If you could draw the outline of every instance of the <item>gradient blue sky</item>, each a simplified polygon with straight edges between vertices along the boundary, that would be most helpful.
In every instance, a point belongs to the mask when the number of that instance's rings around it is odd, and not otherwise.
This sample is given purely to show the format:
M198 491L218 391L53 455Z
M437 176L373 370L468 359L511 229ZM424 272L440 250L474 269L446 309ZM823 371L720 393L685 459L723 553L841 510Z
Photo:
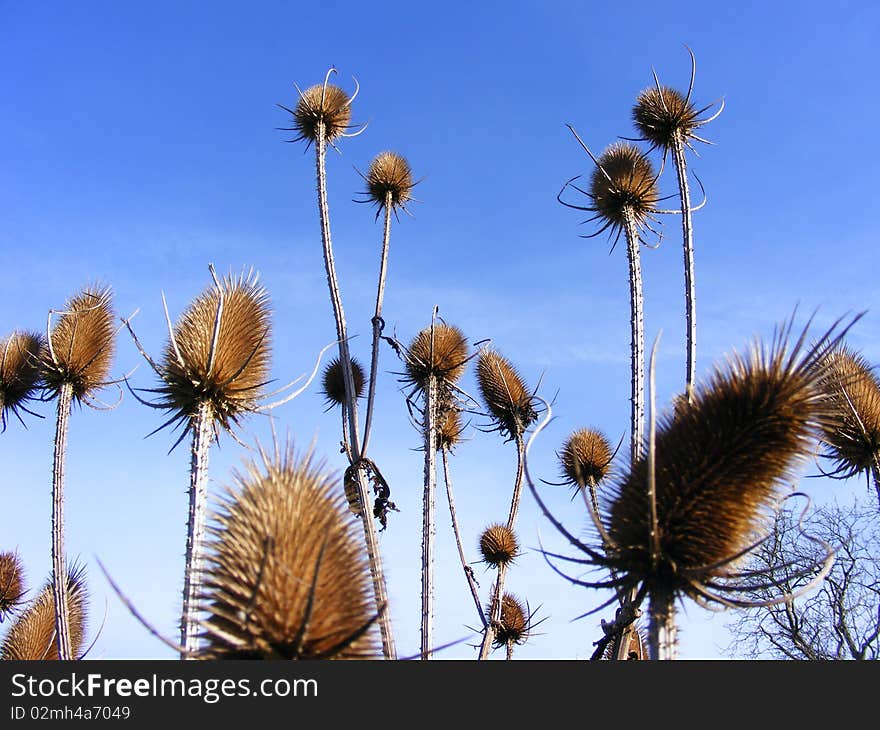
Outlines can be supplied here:
M318 350L335 337L321 256L311 152L284 142L287 117L275 104L295 105L296 89L320 82L331 64L342 87L361 86L353 117L370 125L329 157L330 204L338 268L355 354L366 362L381 230L370 207L352 203L372 156L387 148L407 156L420 182L412 212L393 228L385 315L404 340L429 323L432 306L475 341L490 337L533 384L544 372L543 394L556 397L555 419L536 442L530 463L533 474L553 481L558 470L554 453L573 428L598 426L615 442L628 429L629 307L624 248L577 236L592 231L554 199L565 179L590 172L590 163L563 124L571 122L594 151L631 132L630 105L656 69L664 83L687 86L690 46L697 56L696 103L726 99L726 111L704 131L716 143L691 162L709 194L708 205L695 216L699 373L755 335L765 336L799 304L801 316L818 308L817 328L848 311L870 310L849 338L873 362L880 361L875 207L867 194L878 178L874 44L880 28L880 9L872 2L693 3L504 2L446 6L412 3L152 2L0 3L0 246L5 262L0 298L0 333L45 327L46 313L93 279L113 284L118 314L141 310L133 323L148 350L158 354L165 338L160 292L165 291L173 318L209 283L208 262L222 272L255 266L271 292L274 309L274 375L283 382L310 368ZM75 411L71 420L67 477L68 552L89 563L94 628L107 616L92 656L111 658L174 656L127 614L93 561L99 556L138 607L169 637L176 637L185 537L188 446L167 455L171 433L143 437L160 424L159 415L127 397L114 412ZM418 652L421 453L394 375L400 364L384 349L373 450L400 508L381 539L400 654ZM43 421L13 422L1 439L0 549L19 549L35 588L48 575L52 414L45 404ZM548 618L518 657L585 658L591 653L601 615L570 622L605 598L568 584L531 549L510 573L508 586ZM658 402L664 404L684 386L684 306L678 219L667 218L661 248L642 252L647 342L663 331L657 367ZM474 429L452 465L462 529L473 560L480 529L506 515L515 463L513 446ZM437 642L460 639L477 621L453 547L444 497L438 500ZM278 430L304 448L311 442L339 470L337 413L325 413L317 386L276 412ZM729 640L722 616L687 603L681 618L681 657L716 658ZM525 547L565 548L526 492L517 530ZM212 492L218 493L245 452L227 437L211 455ZM553 510L574 530L585 529L583 509L564 490L542 487ZM807 479L802 485L818 499L865 491L858 485ZM134 345L123 332L114 369L119 376L140 362ZM241 435L246 442L270 440L268 419L252 417ZM143 365L132 378L139 387L154 384ZM492 576L476 566L484 597ZM675 176L666 172L660 186L673 193ZM462 644L442 656L472 656Z

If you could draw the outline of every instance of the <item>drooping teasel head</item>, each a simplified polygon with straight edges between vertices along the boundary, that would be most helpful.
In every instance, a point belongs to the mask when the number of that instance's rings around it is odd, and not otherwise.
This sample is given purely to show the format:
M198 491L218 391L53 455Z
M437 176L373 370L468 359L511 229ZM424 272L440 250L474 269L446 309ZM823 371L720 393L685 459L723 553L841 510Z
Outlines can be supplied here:
M343 370L341 361L338 357L331 360L324 370L322 384L326 403L330 406L341 405L345 404L345 386ZM365 386L365 377L363 368L355 358L351 358L352 374L355 390L355 398L362 398Z
M460 443L464 429L461 419L461 412L454 408L444 408L440 410L437 421L437 447L438 451L443 450L451 451L454 447Z
M426 327L413 339L406 352L406 380L422 390L427 386L428 379L433 376L442 384L454 384L464 373L469 355L467 342L461 330L456 327L437 321L432 327Z
M203 658L314 659L326 658L351 659L377 658L380 654L375 635L369 568L343 502L342 489L310 455L297 462L290 447L283 455L262 456L263 464L249 463L244 474L235 473L235 486L225 498L213 521L205 571L203 604L208 614L204 630Z
M596 212L613 229L622 229L626 221L627 211L631 212L637 226L643 224L655 209L659 197L654 170L648 158L633 144L626 142L617 142L612 144L600 155L596 169L592 173L590 193Z
M9 414L21 418L19 411L31 413L25 405L37 397L40 384L40 362L44 339L36 333L16 331L0 341L0 429L5 430Z
M608 474L612 459L612 449L606 437L600 432L594 429L585 428L573 432L564 443L561 451L557 454L562 470L562 477L573 486L585 486L591 483L597 484L603 481Z
M0 623L20 606L25 592L23 566L16 552L2 552L0 556Z
M376 156L372 161L365 177L367 188L365 195L367 199L375 203L380 210L385 208L390 194L390 207L394 209L401 208L405 209L407 202L411 200L412 190L415 184L409 164L405 158L395 152L383 151Z
M483 531L479 541L479 549L484 561L492 567L509 564L516 558L519 553L518 541L514 532L505 525L496 523L489 526Z
M823 426L822 440L827 445L827 455L835 464L834 475L846 478L880 467L880 383L872 368L861 355L844 346L840 346L831 352L817 364L817 372L827 403L831 410L831 417Z
M345 134L351 125L351 104L357 93L357 90L350 96L340 87L328 83L329 77L337 70L330 68L323 84L314 85L299 93L299 99L294 110L279 104L280 107L292 115L292 127L281 128L285 131L293 131L298 134L291 142L306 140L309 144L318 140L319 126L323 125L325 141L330 142Z
M252 272L235 277L231 274L217 281L194 299L175 324L169 341L166 345L159 368L162 379L157 389L159 407L171 412L171 422L188 421L198 412L200 404L208 402L215 423L231 431L243 414L254 411L258 406L268 379L271 354L271 313L268 292L259 282L258 275Z
M538 417L533 405L534 394L528 390L524 381L515 368L506 358L490 348L484 348L479 354L476 368L478 385L482 396L490 415L502 433L507 434L512 438L521 436L525 431Z
M0 648L0 660L59 660L57 643L55 639L55 609L51 582L48 582L15 621L6 635ZM70 567L68 574L68 614L72 657L79 658L82 652L87 628L88 594L85 582L85 572L82 566Z
M496 648L515 644L519 645L525 643L529 637L531 620L528 609L515 594L505 593L502 599L500 620L496 628L494 643Z
M55 397L64 384L71 384L75 401L86 401L107 382L115 350L115 336L114 313L112 305L112 291L109 286L88 286L67 301L62 311L52 313L58 316L42 354L42 378L47 397Z

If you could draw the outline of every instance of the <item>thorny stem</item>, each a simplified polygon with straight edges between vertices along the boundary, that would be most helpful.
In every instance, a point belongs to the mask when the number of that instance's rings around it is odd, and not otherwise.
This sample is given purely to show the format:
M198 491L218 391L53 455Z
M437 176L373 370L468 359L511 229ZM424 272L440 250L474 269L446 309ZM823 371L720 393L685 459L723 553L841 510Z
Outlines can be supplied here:
M444 446L441 453L446 490L450 512L451 520L457 547L463 570L469 586L477 611L484 628L488 625L480 599L478 590L472 569L466 560L455 507L452 484L449 473L448 458L448 449Z
M432 643L433 619L433 574L435 527L436 459L436 417L438 384L436 376L430 375L427 381L423 416L425 457L424 466L423 519L421 590L422 607L421 618L421 660L430 659Z
M642 446L645 414L644 397L644 383L645 365L644 358L643 303L638 230L633 212L630 206L626 206L624 210L628 260L631 307L631 459L634 464L642 452Z
M874 462L872 468L872 472L875 490L877 491L878 500L880 500L880 461L875 455Z
M511 502L507 526L509 530L513 531L518 513L521 497L523 478L524 450L524 446L522 434L516 434L517 462L517 469Z
M693 242L691 205L684 146L681 131L676 130L672 150L676 169L681 201L685 282L687 341L686 391L688 402L692 402L695 381L696 357L696 325Z
M73 387L71 383L65 381L58 392L56 431L54 446L52 502L52 543L51 547L53 596L55 609L55 628L59 660L68 660L72 659L69 623L67 570L64 549L64 474L69 418L71 410Z
M372 349L367 406L367 411L365 422L363 444L361 451L362 456L366 455L372 427L376 381L378 372L379 347L382 328L382 321L381 317L385 286L388 255L391 227L392 194L390 191L386 193L383 241L375 311L372 321L373 330Z
M359 446L360 442L354 386L346 325L336 273L332 247L327 196L326 173L326 129L323 121L319 120L317 127L316 152L316 166L318 189L318 205L325 267L339 344L339 353L345 389L345 405L349 420L350 442L346 451L353 463L360 463ZM369 506L371 502L368 485L362 470L358 468L356 478L363 512L362 519L367 555L369 560L383 646L383 653L386 659L395 659L396 655L390 613L387 609L387 591L375 527Z
M677 650L674 594L665 592L661 590L655 590L651 593L649 605L649 639L650 657L654 660L673 660L677 658Z
M210 402L206 400L200 403L191 423L192 435L189 502L181 626L181 646L186 651L181 651L180 659L191 658L198 649L199 619L199 597L201 590L207 506L208 478L208 463L210 447L213 436L213 415Z

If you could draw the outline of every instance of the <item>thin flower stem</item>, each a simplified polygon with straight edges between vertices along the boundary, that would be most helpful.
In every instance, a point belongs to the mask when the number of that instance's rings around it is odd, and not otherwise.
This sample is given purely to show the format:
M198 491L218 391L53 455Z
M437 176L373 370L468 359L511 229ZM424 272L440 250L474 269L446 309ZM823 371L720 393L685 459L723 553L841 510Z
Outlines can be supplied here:
M651 660L673 660L677 658L677 649L674 594L656 590L650 595L649 610L649 643Z
M436 429L437 395L438 385L436 376L429 375L425 391L425 402L423 414L425 459L424 464L423 523L422 544L421 605L421 660L427 660L431 657L433 626L433 574L435 531L436 459L436 444L437 438Z
M696 324L692 216L690 195L684 146L680 130L676 132L672 149L677 175L681 201L686 308L687 347L686 393L689 402L692 402L695 381L696 357Z
M68 660L72 659L69 623L67 570L64 548L64 476L69 418L71 410L73 387L71 383L65 382L58 391L56 430L54 445L52 501L52 518L51 522L52 536L51 554L52 560L52 585L55 610L55 632L59 660Z

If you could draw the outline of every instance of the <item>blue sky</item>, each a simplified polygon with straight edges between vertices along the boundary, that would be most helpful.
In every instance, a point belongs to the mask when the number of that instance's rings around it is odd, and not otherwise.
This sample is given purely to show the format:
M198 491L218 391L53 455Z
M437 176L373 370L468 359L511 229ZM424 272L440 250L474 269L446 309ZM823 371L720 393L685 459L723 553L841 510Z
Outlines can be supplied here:
M708 190L708 204L695 217L699 373L792 313L818 310L817 327L849 311L869 310L849 338L873 362L879 362L874 208L868 195L879 173L873 48L880 12L874 3L736 3L629 4L630 12L598 2L477 3L456 8L404 3L0 3L0 244L6 271L0 292L0 333L45 327L46 313L95 279L112 283L120 316L141 309L133 324L150 353L159 353L165 337L160 294L164 290L173 318L209 283L208 262L222 272L254 266L269 289L274 307L274 376L284 382L308 369L334 332L321 255L311 151L285 142L286 116L275 104L295 105L296 89L320 82L332 64L344 89L361 83L353 114L368 130L328 157L330 204L337 263L355 355L367 360L381 229L370 206L352 203L372 156L388 148L406 156L420 182L412 212L393 226L385 319L405 341L429 323L433 305L473 341L489 338L534 383L543 372L543 394L556 396L555 419L533 446L532 473L553 481L558 470L554 453L575 427L598 426L615 441L626 432L629 412L629 306L624 247L577 236L592 231L555 199L565 179L590 172L590 163L564 125L570 122L596 153L619 136L632 136L629 108L656 68L662 82L684 88L690 72L686 44L697 54L696 103L726 99L726 110L704 132L715 143L690 162ZM76 411L71 420L67 486L68 550L89 563L94 628L107 616L92 656L111 658L173 656L127 614L94 563L99 556L141 611L168 636L176 636L185 534L188 447L169 454L170 433L143 438L160 423L157 414L127 397L114 412ZM381 538L400 654L418 652L421 453L394 375L400 364L384 349L372 449L401 509ZM48 574L52 415L48 404L26 429L14 422L0 440L3 469L0 549L19 548L34 587ZM549 618L517 656L584 658L599 635L598 616L570 622L604 598L566 583L531 549L511 572L508 585ZM684 386L684 306L678 219L667 218L659 250L642 249L647 340L663 332L657 367L658 403L665 403ZM473 560L480 529L506 515L515 463L513 445L474 429L451 466L462 527ZM455 554L444 499L438 499L437 641L455 640L477 621ZM317 386L276 412L276 428L304 448L311 442L339 470L337 413L325 413ZM688 603L681 620L681 653L684 658L717 657L729 640L720 617ZM526 493L517 529L525 546L563 547ZM246 452L228 438L211 455L212 491L219 492ZM542 486L555 513L576 531L585 527L583 510L562 490ZM865 491L863 485L808 479L803 486L817 498ZM114 370L119 376L140 362L135 346L122 333ZM252 418L240 435L247 442L270 439L267 418ZM133 381L149 388L150 372L142 365ZM484 597L492 576L476 566ZM467 658L472 650L460 645L443 655ZM666 173L660 189L674 192L674 175Z

